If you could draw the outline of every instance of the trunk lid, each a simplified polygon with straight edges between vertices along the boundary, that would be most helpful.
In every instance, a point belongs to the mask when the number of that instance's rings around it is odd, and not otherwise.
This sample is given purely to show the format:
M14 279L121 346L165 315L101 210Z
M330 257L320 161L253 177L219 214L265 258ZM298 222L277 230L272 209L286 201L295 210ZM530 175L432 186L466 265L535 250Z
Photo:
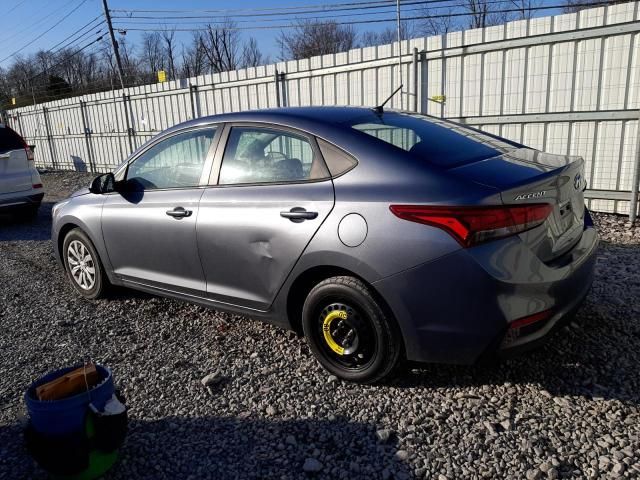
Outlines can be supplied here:
M549 154L526 148L521 148L510 151L499 156L451 169L450 172L470 180L499 190L503 204L516 205L539 203L550 203L553 207L553 211L542 225L519 235L523 242L529 246L543 262L550 262L570 250L581 237L584 227L584 162L581 157Z

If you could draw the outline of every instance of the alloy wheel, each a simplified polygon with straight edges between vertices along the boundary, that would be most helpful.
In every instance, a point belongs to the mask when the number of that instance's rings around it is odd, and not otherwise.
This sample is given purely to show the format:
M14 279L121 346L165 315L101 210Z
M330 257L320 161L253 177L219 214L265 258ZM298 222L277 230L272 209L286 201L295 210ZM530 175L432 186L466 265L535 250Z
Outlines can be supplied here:
M77 285L84 290L90 290L94 287L96 280L96 274L95 263L88 249L83 243L78 240L72 240L69 245L67 251L67 260L71 276Z

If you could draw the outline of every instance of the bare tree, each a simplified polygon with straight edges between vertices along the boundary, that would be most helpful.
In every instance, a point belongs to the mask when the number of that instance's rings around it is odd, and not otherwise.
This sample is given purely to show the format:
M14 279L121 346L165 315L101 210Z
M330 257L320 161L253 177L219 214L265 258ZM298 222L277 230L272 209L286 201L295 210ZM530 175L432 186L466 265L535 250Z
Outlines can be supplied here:
M243 45L242 62L242 68L251 67L255 67L263 64L268 63L268 58L264 58L262 54L259 49L256 39L252 37Z
M509 6L513 4L507 4L503 2L497 3L493 0L464 0L462 4L462 9L468 13L468 28L483 28L504 23L512 19L513 15L508 12L504 12L504 10L510 10Z
M151 78L155 77L157 72L164 69L165 61L165 57L162 45L162 36L157 32L149 33L145 32L142 37L140 59L141 63L144 67L145 73Z
M194 33L191 43L188 47L183 46L182 53L182 64L181 73L183 77L192 77L202 75L205 71L207 61L203 46L202 45L200 33Z
M562 10L566 13L573 13L581 10L610 4L621 3L626 0L565 0L565 4Z
M240 37L239 32L232 21L227 19L220 24L212 25L208 24L205 31L200 37L200 41L205 55L208 60L211 73L217 73L225 71L229 71L237 69L240 62L239 59Z
M515 8L519 10L516 14L516 18L520 20L533 18L536 8L541 6L543 0L510 0L506 5L511 9Z
M280 32L277 41L280 47L282 60L306 58L319 55L332 54L348 50L356 46L357 35L355 29L351 26L343 26L334 21L328 21L320 22L308 20L302 20L290 30L284 30Z
M175 30L166 30L161 33L164 46L164 56L166 57L167 67L169 71L169 75L171 79L176 79L176 70L175 51L176 47L175 40Z
M453 31L462 29L459 16L453 16L460 12L450 7L446 7L437 10L425 8L423 11L426 18L421 22L420 31L425 35L443 35Z
M369 31L362 34L360 42L362 46L368 46L389 44L397 42L397 28L394 27L390 27L378 32ZM417 31L413 22L403 21L400 25L400 36L401 40L406 40L417 36Z

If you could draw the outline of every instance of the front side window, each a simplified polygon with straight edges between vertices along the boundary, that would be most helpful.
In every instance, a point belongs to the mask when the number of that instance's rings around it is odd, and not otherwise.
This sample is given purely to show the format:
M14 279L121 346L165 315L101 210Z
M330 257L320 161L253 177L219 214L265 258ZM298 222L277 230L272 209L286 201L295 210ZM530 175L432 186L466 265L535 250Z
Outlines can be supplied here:
M275 129L250 127L232 127L222 161L219 184L273 183L294 182L325 178L329 176L322 160L315 153L309 140L303 136L288 132Z
M127 173L127 185L134 190L145 190L194 187L199 185L207 155L215 134L215 127L201 130L191 131L175 135L155 145L140 156L129 165Z

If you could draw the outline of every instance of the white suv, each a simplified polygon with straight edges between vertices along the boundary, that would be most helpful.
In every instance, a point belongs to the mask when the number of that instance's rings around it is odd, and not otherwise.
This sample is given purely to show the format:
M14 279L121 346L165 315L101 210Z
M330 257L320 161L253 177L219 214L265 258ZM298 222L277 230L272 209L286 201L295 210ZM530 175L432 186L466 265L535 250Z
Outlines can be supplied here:
M0 123L0 213L10 212L21 213L31 216L35 216L44 195L44 191L40 176L35 166L33 152L26 144L22 137L6 125Z

